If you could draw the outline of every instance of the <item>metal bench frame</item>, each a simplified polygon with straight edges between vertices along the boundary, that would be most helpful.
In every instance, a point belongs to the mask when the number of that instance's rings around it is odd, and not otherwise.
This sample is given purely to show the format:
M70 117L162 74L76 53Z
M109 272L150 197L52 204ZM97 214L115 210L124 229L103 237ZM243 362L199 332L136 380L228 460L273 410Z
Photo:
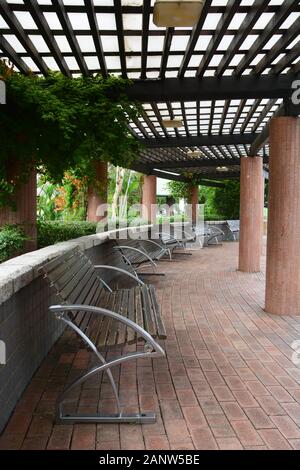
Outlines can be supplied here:
M112 374L111 368L128 361L143 358L165 357L165 353L162 348L146 330L139 325L128 318L108 309L88 305L76 304L66 304L64 305L56 305L50 306L49 310L56 318L75 331L95 354L99 361L99 365L92 368L69 385L57 398L55 418L57 423L134 423L154 423L156 419L155 413L137 413L127 414L123 412L122 405L118 393L118 389ZM90 313L93 315L101 315L117 321L131 328L138 334L137 340L142 339L145 341L144 350L130 353L119 357L108 362L101 353L98 348L84 331L72 321L70 313L81 312ZM115 398L118 412L114 414L110 414L106 415L100 414L89 415L85 414L75 414L71 415L64 412L64 404L67 400L70 404L74 399L67 398L72 389L80 385L95 375L106 371ZM118 267L105 265L95 265L94 269L105 269L115 271L132 279L142 286L146 285L134 275ZM98 277L100 282L112 293L113 291L104 280Z
M238 235L240 231L239 222L241 222L237 220L231 221L228 220L226 221L228 229L229 230L231 235L232 235L234 241L237 241L237 233Z
M136 239L136 246L126 245L117 245L113 247L113 249L120 252L122 257L124 261L129 267L132 271L137 279L141 279L138 277L141 275L148 275L163 276L166 274L156 272L157 266L156 261L160 260L164 255L168 255L170 259L172 259L171 250L167 247L161 246L160 244L151 240L142 240ZM153 267L153 273L144 273L138 272L138 268L145 265L149 265ZM131 259L126 253L126 251L131 252L137 253L142 257L136 262ZM156 250L148 251L142 246L142 242L150 243L153 246L155 246ZM157 249L161 250L157 254ZM156 253L155 258L152 254Z
M186 243L190 241L192 241L190 237L186 237L185 234L183 239L179 239L181 238L175 236L175 232L172 236L170 233L162 231L158 231L160 232L157 232L160 240L163 245L163 246L168 247L173 257L173 254L187 256L191 256L192 254L193 253L181 252L173 252L178 248L185 249L186 247Z
M202 228L197 230L197 227L195 227L195 233L199 240L200 245L202 248L205 247L222 246L222 244L219 240L218 237L225 237L225 233L219 227L208 225L207 225ZM214 239L216 243L211 243Z
M57 399L56 412L56 422L61 423L140 423L153 423L157 420L155 413L142 413L126 414L122 412L122 407L118 393L117 386L112 375L111 368L120 364L134 359L145 358L165 357L164 351L151 335L138 325L127 318L112 311L96 307L84 305L56 305L49 308L50 312L54 313L57 319L62 321L76 332L94 352L98 358L101 365L94 367L69 385ZM83 331L73 323L67 312L83 311L98 315L100 314L116 320L130 327L138 333L145 341L144 352L133 352L108 362L105 359L98 349ZM118 413L106 415L101 414L89 415L65 415L63 409L63 404L68 394L75 388L96 374L104 371L107 373L116 401Z

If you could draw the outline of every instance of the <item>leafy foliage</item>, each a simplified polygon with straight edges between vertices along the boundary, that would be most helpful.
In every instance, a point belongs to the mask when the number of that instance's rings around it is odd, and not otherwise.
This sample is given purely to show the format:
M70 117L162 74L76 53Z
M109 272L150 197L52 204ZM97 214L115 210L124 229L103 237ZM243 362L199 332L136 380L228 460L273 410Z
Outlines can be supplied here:
M240 185L239 181L225 181L225 188L215 188L214 197L214 206L216 210L216 213L220 214L224 219L233 220L239 219L240 205Z
M96 223L81 221L83 222L77 222L69 223L58 221L38 221L38 248L42 248L60 242L81 237L83 236L95 234L97 225Z
M190 192L191 185L192 184L179 181L172 181L168 182L168 187L170 191L172 196L176 199L178 198L181 199L183 198L188 200Z
M206 187L202 186L200 189L201 198L200 199L201 204L205 204L205 220L235 220L239 218L240 192L240 185L239 181L223 181L225 188L220 188Z
M186 182L176 181L171 181L168 183L168 187L170 191L172 196L176 199L187 199L187 201L190 197L192 188L200 185L200 179L201 179L199 175L187 172L184 172L183 175L186 178Z
M204 211L206 221L207 220L217 220L232 219L234 220L239 218L240 192L240 185L239 181L224 181L224 188L217 188L201 186L200 191L200 204L205 204ZM188 199L189 197L191 187L197 185L196 181L192 180L191 182L184 182L172 181L168 183L169 190L174 198L181 198Z
M14 256L19 252L21 252L24 247L24 245L28 238L20 227L12 225L3 225L0 230L0 262L4 262Z
M2 192L0 204L4 204L21 181L10 174L11 162L16 161L21 163L22 172L21 179L25 178L34 165L47 174L50 180L58 182L63 178L65 172L76 168L77 178L87 177L91 180L95 177L93 161L100 160L110 161L115 164L124 166L134 159L141 146L128 130L129 120L139 117L140 107L129 101L125 89L130 85L130 81L112 76L105 79L100 75L85 77L69 78L60 73L50 73L48 77L26 76L14 72L0 61L0 76L6 81L7 104L0 107L0 185Z

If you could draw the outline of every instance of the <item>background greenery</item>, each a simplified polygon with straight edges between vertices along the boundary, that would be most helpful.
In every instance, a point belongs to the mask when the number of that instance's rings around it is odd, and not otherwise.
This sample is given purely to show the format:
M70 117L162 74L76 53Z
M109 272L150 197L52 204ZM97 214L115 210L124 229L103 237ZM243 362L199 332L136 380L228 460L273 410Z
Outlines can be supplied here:
M199 187L199 204L205 204L204 213L205 219L214 221L223 220L235 220L239 219L240 189L240 185L239 181L234 180L224 181L224 188L218 188L202 186ZM178 198L183 198L187 199L189 194L190 188L194 183L187 183L172 181L167 184L171 194L178 203Z
M42 248L60 242L69 240L88 235L96 234L96 223L89 222L83 221L79 222L47 221L38 221L38 248Z
M80 180L71 172L67 172L59 185L49 182L45 176L41 175L38 180L38 248L42 248L56 243L96 233L97 223L86 222L87 184L85 180ZM199 187L199 202L205 205L205 220L211 220L239 219L239 195L240 187L238 181L224 181L225 188ZM20 227L14 226L5 226L0 229L0 263L22 252L26 241L26 237ZM117 205L121 207L127 197L128 209L134 204L140 203L141 198L142 176L138 173L124 169L122 185ZM113 221L113 227L121 227L146 224L145 220L140 219L136 214L121 211ZM187 198L189 191L185 183L170 182L169 186L170 192L177 203L180 198ZM113 165L109 166L108 203L112 203L116 188L116 169ZM156 223L177 222L182 220L183 214L177 213L170 216L159 214ZM164 198L160 197L157 202L165 204ZM110 228L105 221L103 230ZM108 220L112 220L111 209Z
M5 225L0 228L0 262L6 261L8 259L19 254L24 248L25 243L27 239L26 235L24 233L20 227L11 225Z

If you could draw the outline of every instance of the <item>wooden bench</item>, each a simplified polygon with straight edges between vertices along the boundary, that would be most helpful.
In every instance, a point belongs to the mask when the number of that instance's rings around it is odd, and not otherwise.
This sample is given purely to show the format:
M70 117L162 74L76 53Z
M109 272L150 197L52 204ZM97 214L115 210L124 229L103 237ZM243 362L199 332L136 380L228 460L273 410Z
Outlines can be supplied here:
M228 220L226 221L228 229L231 234L234 241L237 241L238 239L240 228L240 220Z
M151 285L146 285L130 273L118 267L102 265L94 266L86 255L79 248L75 248L44 265L40 270L50 282L59 298L61 303L50 307L50 312L74 330L95 353L100 363L69 385L57 400L56 415L57 422L132 422L147 423L155 421L155 413L137 413L129 415L123 413L116 385L111 372L112 367L133 359L159 357L164 356L164 351L154 338L165 339L166 334L155 292L155 288ZM114 415L66 415L63 410L63 403L71 390L101 371L107 372L117 404L118 413ZM136 282L139 286L114 291L96 273L96 269L109 270L128 277ZM133 352L107 362L99 350L114 346L134 343L144 339L144 351Z
M196 237L194 233L190 233L182 229L176 229L165 231L159 228L157 231L157 236L163 246L168 249L172 256L173 254L184 255L191 255L191 253L183 252L176 252L175 249L185 249L187 243L191 243L195 241Z
M126 263L132 272L138 277L139 274L148 274L161 275L163 274L154 271L154 273L138 273L138 269L145 264L150 264L154 269L158 268L156 262L162 258L167 255L171 260L171 253L168 247L163 245L157 241L146 239L131 239L129 238L125 240L116 240L116 245L114 249L119 251L121 254L125 263Z

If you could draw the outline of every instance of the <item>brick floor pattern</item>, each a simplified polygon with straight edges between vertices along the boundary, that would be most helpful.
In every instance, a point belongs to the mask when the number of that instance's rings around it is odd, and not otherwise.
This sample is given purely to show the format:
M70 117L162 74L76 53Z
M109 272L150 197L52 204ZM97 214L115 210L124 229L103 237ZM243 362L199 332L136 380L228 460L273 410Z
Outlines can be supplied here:
M293 365L291 344L300 338L300 317L293 316L276 317L263 312L264 292L264 274L245 274L236 272L238 243L228 243L221 246L192 252L192 256L178 256L174 262L162 261L158 269L167 273L164 278L151 278L156 287L169 338L161 344L166 350L166 358L151 361L143 359L135 363L126 363L113 371L118 384L122 403L126 403L126 412L157 410L157 422L151 425L115 424L95 424L55 425L53 418L55 400L65 384L84 372L94 360L92 353L85 349L72 332L66 331L43 362L25 391L0 438L0 449L90 449L107 450L120 449L175 450L300 449L300 368ZM107 378L103 375L90 380L72 394L79 412L115 412L115 405ZM123 352L136 350L134 345L125 347ZM111 356L117 355L121 352L113 350L106 353Z

